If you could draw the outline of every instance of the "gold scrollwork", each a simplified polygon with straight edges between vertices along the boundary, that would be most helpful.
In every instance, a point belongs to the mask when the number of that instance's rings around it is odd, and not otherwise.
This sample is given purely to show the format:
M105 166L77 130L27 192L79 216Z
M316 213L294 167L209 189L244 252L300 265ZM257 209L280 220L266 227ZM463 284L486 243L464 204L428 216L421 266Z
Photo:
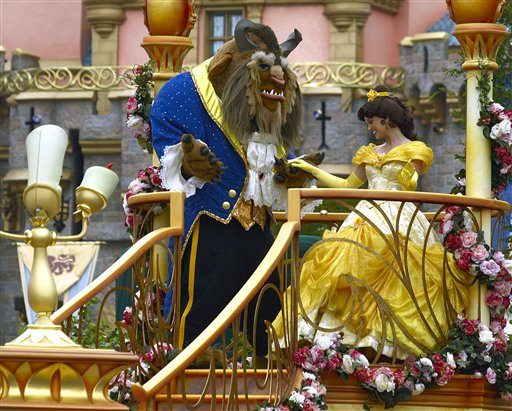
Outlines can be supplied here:
M74 68L60 67L18 70L18 71L0 73L0 96L23 92L27 90L48 91L79 90L96 91L106 91L116 89L130 89L134 87L130 82L127 74L131 72L132 67L80 67ZM324 86L329 87L370 88L380 83L385 84L392 89L400 88L404 82L404 71L399 68L359 63L347 63L327 62L325 63L295 63L292 68L298 78L300 85L304 87L317 87Z
M128 80L127 75L132 69L132 67L79 67L75 68L61 67L54 67L34 69L26 69L9 72L0 73L0 95L7 95L15 93L19 93L27 90L48 91L78 90L97 91L103 91L115 89L125 89L133 87Z
M404 84L405 74L401 68L397 68L380 65L374 65L359 63L297 63L292 66L293 71L297 75L299 83L304 87L321 87L319 86L350 88L369 88L373 87L377 84L384 84L393 89L399 88Z

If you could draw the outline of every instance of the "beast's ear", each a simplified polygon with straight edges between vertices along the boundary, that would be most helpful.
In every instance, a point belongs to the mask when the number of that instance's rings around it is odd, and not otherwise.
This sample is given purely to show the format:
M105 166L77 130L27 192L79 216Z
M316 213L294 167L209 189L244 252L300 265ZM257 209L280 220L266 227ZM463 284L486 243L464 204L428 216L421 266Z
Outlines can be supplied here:
M228 52L224 52L226 53L217 54L212 60L208 68L208 77L211 79L222 75L227 72L233 58L233 54Z

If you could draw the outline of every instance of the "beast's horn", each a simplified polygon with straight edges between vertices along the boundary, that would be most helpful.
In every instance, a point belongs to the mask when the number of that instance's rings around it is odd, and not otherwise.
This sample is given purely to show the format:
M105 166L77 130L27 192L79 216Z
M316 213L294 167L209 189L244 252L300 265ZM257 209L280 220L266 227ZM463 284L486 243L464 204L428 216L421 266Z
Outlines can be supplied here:
M293 51L302 40L302 36L300 32L296 29L294 29L294 32L290 34L286 40L282 43L280 45L282 52L282 56L286 57Z
M234 35L236 43L240 51L246 51L258 48L258 46L249 39L247 31L251 29L254 31L258 31L258 29L261 29L262 25L258 24L246 19L241 19L237 24L235 28L235 33Z

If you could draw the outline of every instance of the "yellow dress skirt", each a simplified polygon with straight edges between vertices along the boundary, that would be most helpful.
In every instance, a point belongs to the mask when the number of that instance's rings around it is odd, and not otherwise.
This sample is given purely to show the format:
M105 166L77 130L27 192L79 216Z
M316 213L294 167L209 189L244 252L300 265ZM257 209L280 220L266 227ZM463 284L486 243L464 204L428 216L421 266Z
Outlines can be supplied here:
M362 200L337 232L326 231L322 240L310 248L303 258L300 273L300 298L304 311L299 316L298 337L313 340L320 335L340 331L344 332L344 342L359 347L370 347L390 357L404 358L410 355L425 355L441 347L444 343L458 313L464 314L468 301L468 287L473 278L456 267L453 255L446 253L434 229L424 215L411 203L389 202L372 203ZM278 337L282 340L284 333L283 315L279 314L273 322ZM387 172L393 174L393 164L389 164ZM285 301L290 301L290 288L288 290Z

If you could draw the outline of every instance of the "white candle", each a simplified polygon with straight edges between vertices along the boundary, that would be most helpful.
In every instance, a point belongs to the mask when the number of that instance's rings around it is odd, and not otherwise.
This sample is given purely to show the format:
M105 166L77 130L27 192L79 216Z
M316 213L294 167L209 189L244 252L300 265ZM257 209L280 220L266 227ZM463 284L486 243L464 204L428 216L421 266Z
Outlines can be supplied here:
M111 195L119 182L119 178L115 172L106 167L96 166L92 166L86 170L82 182L80 186L94 190L102 194L107 200Z
M58 126L54 125L43 125L33 130L26 138L26 145L28 164L28 185L35 183L42 183L47 184L59 189L59 184L61 177L63 164L65 153L68 143L68 136L65 130Z

